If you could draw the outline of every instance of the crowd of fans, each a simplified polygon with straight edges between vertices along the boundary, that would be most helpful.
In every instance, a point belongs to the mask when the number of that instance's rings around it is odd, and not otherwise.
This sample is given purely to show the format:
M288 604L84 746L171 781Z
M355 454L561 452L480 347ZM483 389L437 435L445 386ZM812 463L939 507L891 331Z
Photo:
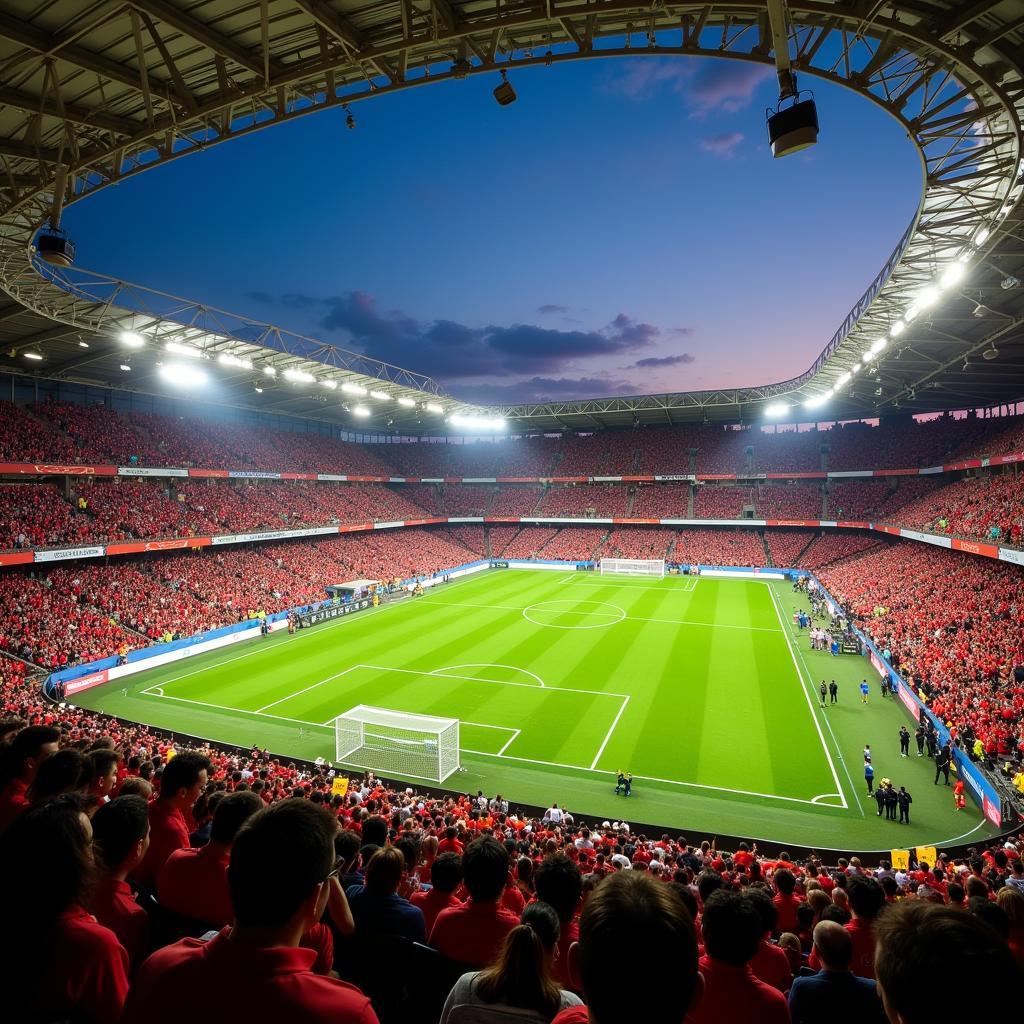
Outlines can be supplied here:
M756 506L758 518L773 519L821 519L823 510L822 501L822 487L818 484L773 484L759 486L757 490Z
M818 576L836 599L840 600L881 649L888 652L890 663L912 684L936 716L950 724L972 754L976 739L993 763L1017 750L1024 755L1024 679L1017 678L1013 668L1024 664L1024 607L1018 567L902 540L823 567Z
M44 704L35 689L0 674L0 875L9 880L0 962L5 1009L16 1021L74 1019L85 1024L162 1024L187 1018L382 1024L509 1020L524 1024L611 1024L626 1017L686 1024L927 1024L943 1016L1002 1018L1024 981L1024 842L1007 841L895 870L887 860L870 869L855 856L834 861L761 851L755 843L691 843L680 834L645 835L619 819L584 822L556 804L543 813L517 808L496 793L434 796L275 758L259 750L191 749L143 726L123 724L73 707Z
M606 517L623 517L627 515L629 504L629 494L626 486L610 484L599 485L554 485L546 491L539 507L538 515L544 516L567 517L601 516Z
M799 560L800 567L815 571L827 565L852 557L880 546L884 543L873 536L862 534L856 534L831 531L823 531L802 553Z
M329 472L371 476L460 477L709 473L722 474L921 467L961 459L1024 449L1024 428L1020 417L907 419L875 426L857 422L801 431L725 425L641 426L619 431L497 439L479 442L355 444L315 430L268 429L264 423L134 412L123 415L100 404L85 405L49 400L28 411L3 402L0 413L10 428L0 442L0 457L12 461L84 462L115 464Z
M752 488L731 486L702 486L694 489L693 510L693 518L724 519L741 519L746 507L754 505L754 494Z
M771 557L770 564L777 567L790 568L804 564L799 556L808 545L813 537L813 532L804 530L778 530L766 529L763 534L766 547Z
M677 531L670 556L673 561L685 564L759 566L765 563L765 551L759 534L755 531L740 529L687 529Z

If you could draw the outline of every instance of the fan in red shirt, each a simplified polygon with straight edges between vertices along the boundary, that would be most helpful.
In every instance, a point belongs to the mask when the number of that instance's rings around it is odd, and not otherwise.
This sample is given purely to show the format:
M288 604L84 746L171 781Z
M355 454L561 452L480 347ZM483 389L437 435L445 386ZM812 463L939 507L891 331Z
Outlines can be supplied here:
M335 819L327 809L299 798L273 804L253 816L239 833L232 848L229 877L235 922L210 940L185 939L153 954L141 967L126 1005L123 1024L178 1024L195 1016L197 999L201 995L203 1020L275 1021L298 1020L315 1024L378 1024L369 1000L353 985L310 971L316 952L298 947L302 936L320 920L328 900L334 855Z
M793 974L789 957L783 948L770 942L770 937L777 928L778 917L776 907L765 890L748 888L745 893L746 897L752 901L762 919L763 933L758 948L750 962L750 967L756 977L781 992L787 993L792 983Z
M643 872L623 871L603 879L588 898L580 915L579 940L570 947L569 969L574 989L584 992L587 1006L566 1009L555 1017L553 1024L616 1024L632 1020L662 1024L681 1024L700 1002L703 983L697 968L697 941L692 917L670 887L659 883ZM623 951L639 951L629 964L628 978L623 975Z
M705 954L700 960L700 969L705 985L704 998L690 1017L693 1024L789 1024L790 1017L786 998L776 989L757 978L749 963L757 952L764 934L764 922L754 903L746 894L721 888L710 895L703 908L702 926Z
M143 859L149 843L149 826L146 801L139 796L125 795L116 798L98 809L92 819L94 849L99 873L90 900L90 907L99 922L113 931L128 954L132 971L138 967L149 951L150 930L148 914L136 901L126 878Z
M509 869L508 854L504 846L493 838L485 836L470 842L463 856L464 885L469 893L468 902L440 911L429 936L430 945L452 960L467 966L482 967L493 962L506 935L519 924L519 919L501 906L500 900L504 892Z
M558 945L559 955L553 966L553 975L563 987L569 988L573 985L568 969L568 952L573 942L578 939L579 929L574 919L579 908L583 888L582 875L578 866L564 853L556 853L545 858L535 872L536 899L547 903L554 909L559 918L560 930Z
M778 868L773 875L773 881L776 891L773 901L778 913L778 919L775 929L775 934L798 931L797 908L803 900L795 894L796 880L792 871L787 868Z
M155 888L158 872L173 852L189 847L189 813L206 785L211 762L205 755L190 751L175 756L166 766L160 779L160 797L150 805L149 816L151 829L149 850L133 876L137 882L151 890Z
M128 987L128 956L113 932L100 924L83 908L93 869L90 822L83 809L85 800L75 795L63 795L27 810L9 829L0 844L0 876L9 882L4 897L4 926L0 933L0 985L4 991L3 1006L5 1020L18 1021L74 1017L95 1024L118 1024Z
M259 796L251 791L242 790L222 797L216 805L208 844L198 849L185 848L172 852L157 874L157 896L162 906L176 914L218 928L230 924L234 917L227 877L227 872L232 844L239 830L263 805Z
M2 768L6 773L0 782L0 835L5 831L20 814L28 809L27 791L34 780L39 766L43 761L57 752L60 735L59 730L51 726L37 725L21 729L13 738L5 751Z
M440 855L432 862L431 873L432 887L428 890L420 890L412 893L409 901L423 912L426 934L429 936L438 915L450 907L458 906L460 902L454 895L462 879L461 857L451 851Z
M856 976L875 979L875 942L874 927L875 921L885 904L885 893L877 880L869 876L856 875L848 880L847 887L853 919L845 926L853 941L854 951L850 969ZM816 951L812 951L808 965L817 972L822 966Z

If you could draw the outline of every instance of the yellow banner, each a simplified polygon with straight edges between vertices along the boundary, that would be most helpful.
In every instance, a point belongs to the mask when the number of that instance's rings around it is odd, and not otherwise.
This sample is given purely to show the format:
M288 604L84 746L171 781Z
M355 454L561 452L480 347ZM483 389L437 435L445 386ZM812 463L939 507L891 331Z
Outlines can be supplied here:
M336 777L332 782L332 795L346 796L348 790L349 782L348 777Z
M909 868L909 863L910 859L908 850L891 850L891 862L894 869L907 871Z
M935 847L917 847L917 857L918 863L925 862L932 868L936 865L937 859L937 851Z

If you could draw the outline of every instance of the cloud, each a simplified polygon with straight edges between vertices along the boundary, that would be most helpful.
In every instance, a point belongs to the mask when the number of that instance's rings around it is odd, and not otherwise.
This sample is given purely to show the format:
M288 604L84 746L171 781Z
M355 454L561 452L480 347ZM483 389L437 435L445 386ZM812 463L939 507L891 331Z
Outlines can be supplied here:
M700 140L698 144L701 150L730 160L735 154L736 149L745 137L743 133L736 131L706 137Z
M556 314L561 313L565 313L569 311L569 307L567 306L556 304L543 304L537 308L537 313L544 315Z
M772 68L759 63L726 59L703 59L697 62L681 61L676 58L644 58L625 62L608 77L604 84L605 90L638 102L664 91L678 95L691 110L693 117L702 118L713 112L735 112L748 106L753 100L756 89L773 76Z
M265 292L252 297L265 304L312 312L315 332L339 336L342 344L380 360L421 371L442 380L460 380L508 375L530 375L551 379L566 369L593 358L635 355L674 334L621 312L601 330L563 329L527 324L471 326L450 320L421 321L398 310L382 311L371 294L355 291L325 298L290 293L277 298Z
M747 107L752 101L757 88L775 74L767 65L745 61L723 60L703 60L687 87L687 98L699 113L708 113L715 109L733 112Z
M629 368L660 368L695 363L695 356L689 353L681 353L679 354L663 357L649 357L638 360Z

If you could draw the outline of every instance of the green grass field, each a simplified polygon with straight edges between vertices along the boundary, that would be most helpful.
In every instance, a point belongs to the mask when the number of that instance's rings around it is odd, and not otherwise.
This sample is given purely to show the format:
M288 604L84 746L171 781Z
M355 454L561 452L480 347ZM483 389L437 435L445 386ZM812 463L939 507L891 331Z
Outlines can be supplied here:
M288 635L280 633L152 670L84 692L78 700L84 706L222 742L258 744L283 755L334 760L334 717L358 704L459 719L463 770L446 782L453 789L502 793L512 801L544 805L556 800L580 817L613 818L832 849L871 850L981 838L989 831L975 807L956 813L949 789L934 786L930 760L899 757L898 727L909 719L901 705L883 699L868 661L813 652L792 625L792 608L806 604L787 583L687 577L611 578L572 572L495 570L428 591L427 595ZM876 778L890 777L914 796L910 828L879 819L864 786L861 751L866 742L873 748ZM840 682L840 704L820 710L816 684L823 677ZM628 801L613 794L614 772L620 767L634 774L634 792ZM856 686L867 675L871 699L863 706Z

